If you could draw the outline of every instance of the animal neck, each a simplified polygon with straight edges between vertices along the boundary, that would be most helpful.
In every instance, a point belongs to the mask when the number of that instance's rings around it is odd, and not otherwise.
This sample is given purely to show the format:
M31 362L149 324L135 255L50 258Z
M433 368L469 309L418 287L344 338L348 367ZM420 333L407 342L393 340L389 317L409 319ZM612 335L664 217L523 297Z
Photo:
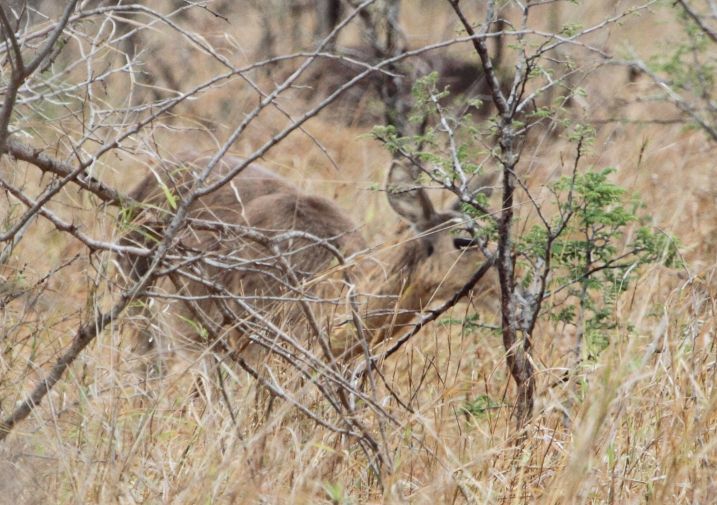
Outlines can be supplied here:
M371 299L366 305L367 309L364 318L365 324L371 335L372 346L408 330L409 325L422 308L421 290L413 283L409 272L406 278L399 278L385 286L386 290L382 292L382 296ZM395 286L400 283L399 288Z
M404 244L391 253L384 263L377 263L370 267L364 267L364 271L369 270L359 283L360 303L359 312L365 332L371 347L397 334L407 331L409 323L413 320L418 312L424 308L425 300L425 291L417 280L416 269L424 254L422 245L414 240ZM356 339L356 329L348 325L339 332L334 346L336 350L335 355L354 356L362 351L362 347Z

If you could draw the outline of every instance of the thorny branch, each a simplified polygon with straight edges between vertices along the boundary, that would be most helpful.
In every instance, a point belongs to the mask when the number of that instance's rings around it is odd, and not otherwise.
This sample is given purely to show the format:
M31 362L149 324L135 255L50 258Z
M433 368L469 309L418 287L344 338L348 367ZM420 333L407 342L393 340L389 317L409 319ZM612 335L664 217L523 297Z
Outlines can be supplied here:
M402 51L394 39L378 62L368 63L327 52L326 47L357 16L361 16L375 0L366 0L355 8L311 51L298 52L238 67L200 36L181 27L172 17L140 5L119 5L75 12L77 0L68 3L59 20L53 25L18 35L12 27L4 8L0 6L0 24L4 41L0 48L7 56L11 69L5 88L3 108L0 114L0 152L37 168L40 172L56 176L37 197L31 197L3 177L0 185L28 209L0 234L0 241L16 241L35 216L42 216L58 230L81 242L89 253L101 250L149 258L149 268L120 295L105 313L96 309L90 321L77 327L70 344L32 391L0 424L0 441L42 401L86 347L133 302L155 294L170 297L150 289L159 277L182 278L203 285L221 305L228 320L243 321L230 301L256 320L250 340L294 367L307 382L315 385L341 419L337 425L322 418L272 379L268 379L239 355L236 362L273 394L291 403L318 424L334 432L359 439L365 451L375 453L382 462L391 464L387 447L381 447L358 418L356 399L376 413L383 436L384 419L396 427L401 424L379 400L373 381L371 395L363 391L356 379L373 379L371 371L468 294L492 267L498 269L501 284L502 328L508 364L519 388L517 417L520 424L530 415L534 387L530 359L530 340L540 305L534 306L528 327L519 324L519 294L516 288L512 240L517 167L520 159L520 144L524 131L515 124L536 93L524 95L533 60L566 43L608 57L603 51L578 39L614 21L607 21L569 37L527 28L528 2L524 8L522 28L489 32L495 21L496 1L489 1L485 22L476 32L455 0L448 1L468 35ZM499 238L497 254L488 256L458 292L442 305L422 313L415 325L381 352L373 355L359 313L354 286L346 273L347 299L364 354L350 381L328 347L326 331L313 314L309 296L279 249L261 260L279 262L289 275L289 282L279 278L301 306L324 355L322 360L290 333L272 323L251 305L252 298L241 296L201 275L202 268L222 268L237 259L183 249L181 238L185 229L202 230L202 226L189 216L193 204L221 188L297 130L309 136L303 126L347 91L375 72L399 79L396 64L413 57L461 43L473 43L489 86L491 97L500 115L497 133L501 151L497 156L503 175L501 211L497 219ZM88 126L82 141L76 143L68 133L54 146L33 136L34 147L19 139L24 129L10 127L18 107L74 94L76 90L102 84L110 72L93 74L90 58L101 53L93 49L87 58L88 78L79 84L45 86L31 81L56 48L57 42L68 27L86 19L117 14L140 14L165 24L196 50L221 66L223 70L185 91L174 90L172 97L115 110L127 118L119 126L111 123ZM200 172L161 227L161 236L153 247L129 246L97 239L47 206L71 183L109 205L125 208L143 205L101 179L96 169L109 154L132 149L136 136L147 131L181 106L239 78L254 90L259 103L245 113ZM339 59L358 67L360 71L303 113L293 117L278 101L318 59ZM288 123L225 174L212 178L221 159L245 134L249 126L269 108L277 109ZM520 54L509 91L504 91L486 42L496 37L512 37L519 42ZM250 76L255 69L301 60L296 69L266 92ZM454 169L460 180L458 187L448 187L463 201L484 210L467 191L467 178L458 159L456 142L451 141ZM251 238L274 247L279 240L308 239L327 250L333 247L326 241L306 234L267 239L259 234ZM92 153L81 152L87 140L104 129L110 131ZM529 55L522 38L533 35L547 40L533 55ZM22 50L29 41L45 40L28 64ZM549 263L545 265L536 297L544 294ZM75 155L76 163L65 162L57 153L66 148ZM191 305L202 301L201 297L179 294L173 295ZM331 251L345 273L345 260L335 248ZM214 321L204 321L209 332L222 327ZM539 89L538 93L558 84L558 78ZM114 44L129 36L127 32L109 42ZM223 344L222 335L214 333L217 345ZM445 179L433 176L436 183L445 184ZM450 124L443 123L445 130L452 136ZM147 143L156 141L149 133ZM220 222L216 231L225 232ZM86 99L95 100L89 90Z
M529 74L525 49L521 47L509 95L505 97L485 43L481 43L480 39L474 39L474 47L482 64L490 89L492 99L500 115L497 137L501 150L498 160L502 167L502 209L498 222L497 267L501 290L501 322L504 345L508 367L517 385L518 396L515 414L517 425L522 426L532 414L534 383L532 365L530 361L530 335L520 335L520 326L518 320L518 301L515 279L515 269L512 242L516 177L516 169L520 156L521 134L517 132L514 123L516 119L516 107L519 102ZM470 34L474 33L472 26L463 13L457 0L448 0L464 28ZM494 2L490 2L487 11L488 17L483 25L488 26L493 22ZM527 22L529 3L523 9L523 29ZM518 38L519 44L523 38Z

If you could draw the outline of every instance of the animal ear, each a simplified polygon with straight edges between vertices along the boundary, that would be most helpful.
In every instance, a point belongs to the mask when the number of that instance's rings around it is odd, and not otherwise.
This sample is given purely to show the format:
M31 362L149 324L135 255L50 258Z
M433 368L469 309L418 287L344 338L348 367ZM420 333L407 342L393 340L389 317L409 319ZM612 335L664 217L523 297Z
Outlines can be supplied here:
M436 212L424 189L418 182L419 171L413 167L408 166L406 162L393 160L386 185L387 198L389 203L396 213L408 221L421 231L429 228Z
M468 181L466 194L472 197L474 197L480 194L490 197L498 180L498 172L492 171L494 172L474 174L470 180ZM450 207L456 211L461 211L462 203L459 199Z

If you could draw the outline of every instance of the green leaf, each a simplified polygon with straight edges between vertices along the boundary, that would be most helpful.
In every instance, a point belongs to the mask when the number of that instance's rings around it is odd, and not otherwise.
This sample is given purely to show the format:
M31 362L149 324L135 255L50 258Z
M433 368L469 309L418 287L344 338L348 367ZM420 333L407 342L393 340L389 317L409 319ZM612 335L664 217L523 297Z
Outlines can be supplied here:
M500 408L502 405L492 399L486 394L478 395L473 401L467 401L462 407L462 411L467 414L477 417L482 417L490 410Z
M160 183L160 186L168 203L172 210L177 210L177 201L175 196L171 190L164 183Z

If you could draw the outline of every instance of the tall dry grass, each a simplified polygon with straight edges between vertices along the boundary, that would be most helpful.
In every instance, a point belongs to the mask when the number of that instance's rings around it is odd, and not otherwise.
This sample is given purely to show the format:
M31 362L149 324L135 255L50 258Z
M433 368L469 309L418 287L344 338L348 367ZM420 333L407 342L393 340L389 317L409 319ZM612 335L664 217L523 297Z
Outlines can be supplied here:
M645 269L616 307L619 324L606 351L580 366L570 381L561 380L572 362L573 328L542 323L534 343L538 398L535 417L522 435L515 432L510 416L514 395L499 335L489 329L434 323L383 365L377 396L399 423L384 425L383 439L393 466L380 487L357 447L316 426L287 403L269 401L232 362L208 353L177 354L160 377L141 375L128 338L130 322L113 324L70 369L63 380L0 447L0 503L73 503L712 503L716 498L717 432L715 373L715 225L717 218L713 172L715 149L700 132L673 125L604 122L585 165L618 167L615 179L643 200L654 225L679 238L686 266L682 270ZM94 307L84 306L88 291L97 290L97 304L106 305L112 297L112 257L85 254L48 225L38 221L1 275L16 282L1 285L4 291L27 291L0 315L5 343L0 361L0 408L7 413L65 346L77 320L89 320ZM310 121L306 128L331 155L337 170L311 138L297 131L270 153L263 163L311 192L331 196L353 212L373 244L391 243L399 223L373 186L382 180L389 156L359 128L338 123L328 115ZM152 139L161 151L173 152L189 145L208 150L252 101L249 93L227 86L203 98L201 107L184 111L196 128L157 128ZM674 111L639 100L650 93L647 82L629 82L621 69L605 68L590 76L586 101L576 104L575 114L594 119L666 117ZM545 133L533 136L523 155L526 179L539 196L543 184L561 173L561 159L571 157L573 146ZM658 12L614 28L600 40L609 47L631 44L641 51L653 52L670 28ZM424 43L455 27L446 10L424 1L418 9L405 1L405 20L411 40ZM88 213L81 194L68 190L56 208L99 236L112 237L117 233L113 211ZM103 179L129 188L149 160L130 151L101 165ZM230 31L241 48L253 48L259 35L256 20L237 14L228 30L220 21L207 21L206 35L221 40L221 30ZM275 110L262 117L234 150L240 154L262 143L283 121ZM476 296L447 315L458 320L477 307L486 326L495 322L494 301ZM593 3L562 10L567 20L600 18L609 10ZM167 65L184 69L188 79L210 71L170 60L182 56L167 53ZM308 389L291 391L320 411L327 408ZM465 406L481 397L490 399L483 411L466 414ZM32 186L35 175L21 167L16 175ZM528 204L520 209L519 220L531 220ZM403 408L392 399L392 391L411 409ZM51 268L67 264L44 281ZM290 110L303 107L299 102L285 104ZM16 167L5 159L3 171ZM473 58L469 50L455 52Z

